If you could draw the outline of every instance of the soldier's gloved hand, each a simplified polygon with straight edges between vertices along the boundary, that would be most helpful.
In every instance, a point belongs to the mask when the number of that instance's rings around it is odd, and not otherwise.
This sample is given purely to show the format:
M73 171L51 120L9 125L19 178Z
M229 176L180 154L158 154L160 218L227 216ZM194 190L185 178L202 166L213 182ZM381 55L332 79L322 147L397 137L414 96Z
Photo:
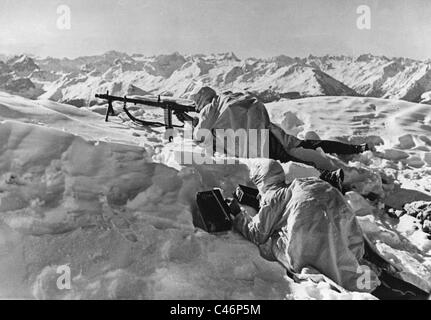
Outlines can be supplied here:
M180 122L191 121L193 120L193 118L185 113L177 113L176 115L178 119Z
M184 122L185 120L184 114L183 113L180 113L176 114L177 119L181 122Z
M199 122L199 118L197 117L193 117L192 124L193 127L196 127L197 126Z
M240 213L242 211L240 206L237 200L233 198L228 198L225 200L229 208L231 213L234 217Z

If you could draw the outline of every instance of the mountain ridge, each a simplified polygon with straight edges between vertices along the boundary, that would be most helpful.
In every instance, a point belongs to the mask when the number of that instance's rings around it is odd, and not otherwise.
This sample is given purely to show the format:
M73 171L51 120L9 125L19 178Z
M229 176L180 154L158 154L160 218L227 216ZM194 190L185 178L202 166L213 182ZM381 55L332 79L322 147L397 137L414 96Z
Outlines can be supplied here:
M277 101L282 98L297 98L315 96L363 96L403 100L414 102L429 101L422 96L431 90L431 62L399 57L392 58L369 54L354 56L339 55L309 56L302 58L283 55L266 58L251 57L240 60L233 52L206 54L183 54L176 52L169 54L146 56L142 54L129 54L117 51L109 51L104 54L78 57L73 59L65 58L39 57L24 55L9 57L0 66L0 89L27 97L45 99L74 104L79 107L93 105L98 103L94 98L95 93L109 90L112 94L124 95L136 90L148 93L184 97L197 86L204 85L212 86L218 90L248 90L263 98L265 102ZM13 85L19 80L21 87L15 91ZM25 92L26 85L29 92Z

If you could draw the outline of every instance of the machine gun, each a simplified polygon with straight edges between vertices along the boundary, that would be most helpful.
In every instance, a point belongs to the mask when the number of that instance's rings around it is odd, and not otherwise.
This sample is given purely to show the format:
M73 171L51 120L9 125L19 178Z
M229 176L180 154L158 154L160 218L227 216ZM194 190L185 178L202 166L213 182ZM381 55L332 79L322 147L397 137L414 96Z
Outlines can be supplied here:
M107 123L109 116L115 115L112 103L114 101L124 102L123 109L129 118L134 122L140 125L149 126L165 127L167 131L171 132L174 127L181 128L185 125L174 125L172 121L172 115L175 115L179 121L184 123L185 120L192 120L193 118L186 113L189 112L196 112L195 106L192 102L181 104L171 98L166 97L162 100L160 96L156 97L128 98L126 96L122 97L110 95L108 90L106 94L96 94L95 97L99 99L103 99L108 101L108 105L106 113L105 120ZM127 108L127 103L145 105L164 109L164 123L139 119L132 115ZM168 139L172 141L173 137L171 134Z

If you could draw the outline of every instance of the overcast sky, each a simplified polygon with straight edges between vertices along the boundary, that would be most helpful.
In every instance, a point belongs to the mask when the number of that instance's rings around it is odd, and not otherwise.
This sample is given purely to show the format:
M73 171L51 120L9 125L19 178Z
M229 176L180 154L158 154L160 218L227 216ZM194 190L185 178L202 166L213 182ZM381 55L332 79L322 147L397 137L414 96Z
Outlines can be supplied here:
M369 53L425 59L431 58L431 0L426 0L0 0L0 53L11 54L26 52L42 56L72 57L102 53L109 50L117 50L129 53L157 54L178 51L182 53L207 53L232 51L242 58L253 56L265 57L283 54L294 56L333 54L354 54ZM357 7L365 4L371 8L371 30L361 30L357 29ZM71 30L59 30L56 23L60 16L57 12L58 5L68 5L71 11Z

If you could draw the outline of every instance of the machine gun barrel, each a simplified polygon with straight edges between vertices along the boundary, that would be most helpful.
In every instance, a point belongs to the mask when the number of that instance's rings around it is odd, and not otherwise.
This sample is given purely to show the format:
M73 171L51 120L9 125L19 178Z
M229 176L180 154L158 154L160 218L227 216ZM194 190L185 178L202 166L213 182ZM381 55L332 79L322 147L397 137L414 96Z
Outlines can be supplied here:
M112 102L113 101L125 102L129 103L145 105L155 107L159 107L165 109L171 108L169 109L185 112L196 112L195 107L192 105L181 104L175 101L167 100L161 100L160 96L157 98L152 98L148 97L144 98L132 98L115 96L107 94L96 94L95 97L101 99L107 100Z
M106 123L110 115L115 115L112 103L114 101L123 102L124 106L123 108L128 117L133 121L141 125L160 126L164 126L168 131L176 127L184 127L179 125L174 125L172 122L172 117L173 113L182 123L187 119L193 119L186 112L197 112L193 103L187 104L182 104L168 98L163 98L163 101L159 95L157 98L146 97L140 98L132 98L109 95L109 91L105 94L96 94L95 97L99 99L103 99L108 101L108 106L105 119ZM126 103L130 103L150 106L164 109L165 119L164 124L159 122L149 121L138 119L129 112L126 107ZM172 136L170 136L170 140L172 140Z

